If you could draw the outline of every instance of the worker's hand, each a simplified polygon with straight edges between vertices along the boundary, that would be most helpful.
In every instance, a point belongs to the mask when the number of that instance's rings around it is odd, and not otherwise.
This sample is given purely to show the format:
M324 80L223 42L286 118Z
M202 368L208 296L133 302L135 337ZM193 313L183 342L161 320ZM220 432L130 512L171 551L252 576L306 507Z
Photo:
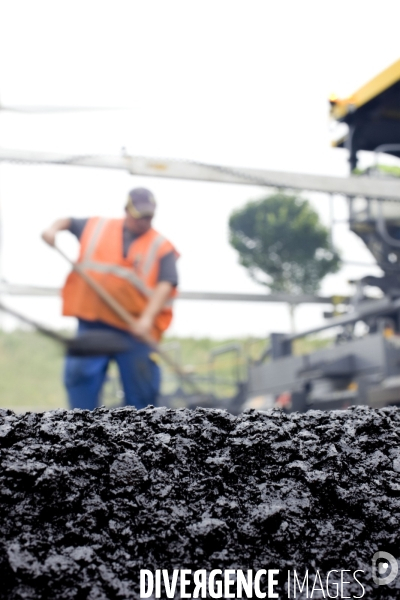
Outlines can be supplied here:
M41 236L42 238L48 245L53 246L55 245L56 233L53 228L49 228L42 232Z
M49 245L54 247L56 239L56 234L61 231L69 230L72 220L69 216L65 218L62 218L55 221L48 228L44 230L41 236L44 241Z
M153 323L153 319L146 315L142 315L136 322L134 327L132 327L132 333L137 337L145 341L151 338L151 334Z

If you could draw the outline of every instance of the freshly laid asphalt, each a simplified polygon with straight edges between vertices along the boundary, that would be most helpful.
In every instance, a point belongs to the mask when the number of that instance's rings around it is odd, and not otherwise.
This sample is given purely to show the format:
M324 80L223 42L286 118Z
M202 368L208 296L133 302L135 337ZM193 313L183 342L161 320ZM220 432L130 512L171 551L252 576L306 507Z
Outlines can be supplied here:
M0 409L0 575L0 598L34 600L95 600L139 598L139 569L280 569L281 598L288 597L284 587L288 569L325 575L330 569L365 572L359 576L365 588L365 599L396 599L400 593L400 574L389 586L373 584L370 563L375 552L382 550L400 558L400 409L388 408L377 410L359 407L345 411L296 413L288 415L274 409L265 413L250 411L235 417L221 410L148 408L140 411L130 408L16 414ZM347 596L361 595L361 587L351 582L346 588Z

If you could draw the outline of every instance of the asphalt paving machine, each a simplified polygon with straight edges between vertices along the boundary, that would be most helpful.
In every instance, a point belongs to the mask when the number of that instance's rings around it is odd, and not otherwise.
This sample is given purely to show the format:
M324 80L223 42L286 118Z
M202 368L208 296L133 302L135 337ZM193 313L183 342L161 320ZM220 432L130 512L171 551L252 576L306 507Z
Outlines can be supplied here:
M271 334L270 343L259 360L249 364L245 395L253 404L262 406L274 404L290 411L305 411L309 409L343 409L351 405L364 404L377 407L400 403L400 202L369 198L349 197L349 228L363 240L383 272L382 276L366 276L355 282L356 291L344 314L328 319L325 325L301 333L288 335L277 333ZM334 345L303 356L292 355L293 342L297 339L333 328L337 331ZM381 297L372 298L367 294L371 287L379 291ZM361 336L359 323L363 324L364 331Z

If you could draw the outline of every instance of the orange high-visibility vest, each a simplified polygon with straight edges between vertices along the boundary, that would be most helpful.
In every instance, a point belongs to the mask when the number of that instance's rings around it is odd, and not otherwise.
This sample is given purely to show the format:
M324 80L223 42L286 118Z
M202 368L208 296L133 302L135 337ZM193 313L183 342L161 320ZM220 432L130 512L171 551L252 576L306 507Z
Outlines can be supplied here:
M134 317L140 317L158 282L159 260L172 251L177 252L172 244L152 228L134 240L129 248L127 257L123 257L123 219L106 219L95 217L88 220L80 240L80 254L77 262ZM120 328L128 330L129 326L96 294L77 272L71 271L62 290L63 304L63 314L91 321L98 320ZM169 326L172 318L172 298L177 294L174 288L170 298L156 318L152 333L155 339L159 340L163 331Z

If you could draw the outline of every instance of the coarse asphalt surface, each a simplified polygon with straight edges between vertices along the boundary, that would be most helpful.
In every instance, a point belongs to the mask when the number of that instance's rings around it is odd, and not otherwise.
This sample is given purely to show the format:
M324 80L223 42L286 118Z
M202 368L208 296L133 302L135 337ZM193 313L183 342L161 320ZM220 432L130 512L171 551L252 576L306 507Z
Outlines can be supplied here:
M327 573L331 569L364 570L365 599L394 599L400 596L400 575L389 586L373 584L371 573L371 558L380 549L400 558L400 408L375 409L358 407L343 411L296 413L288 415L274 409L265 413L248 411L236 417L222 410L147 408L139 411L129 407L111 410L100 408L92 412L61 410L17 415L8 410L0 410L1 469L0 474L0 599L94 600L139 598L139 569L281 569ZM347 595L360 595L360 585L346 587ZM280 582L282 598L288 596L284 588L285 575Z

